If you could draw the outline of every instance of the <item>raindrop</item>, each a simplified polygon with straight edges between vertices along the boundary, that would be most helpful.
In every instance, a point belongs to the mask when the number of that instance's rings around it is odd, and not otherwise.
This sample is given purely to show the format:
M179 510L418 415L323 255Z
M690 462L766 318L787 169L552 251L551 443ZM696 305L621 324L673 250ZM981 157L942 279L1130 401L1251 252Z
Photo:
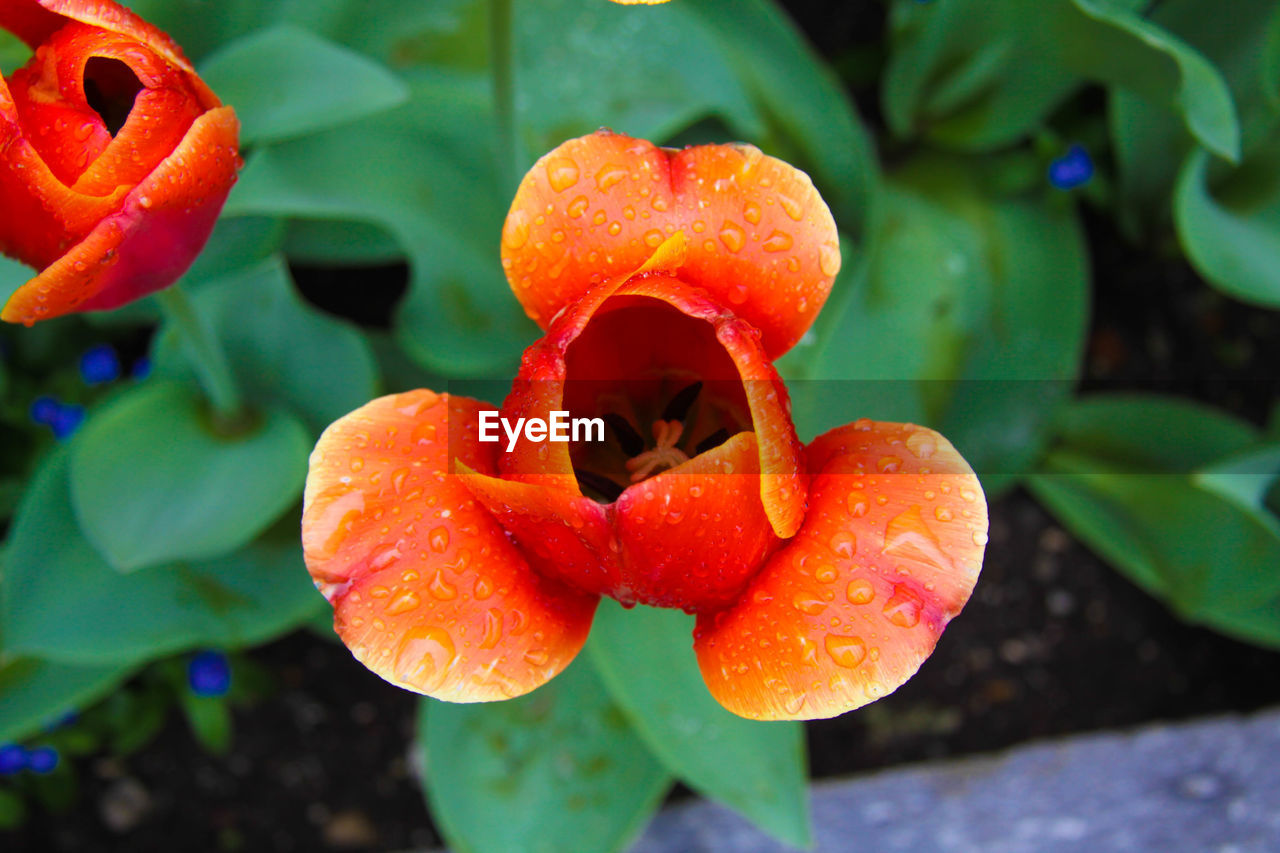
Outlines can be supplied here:
M450 541L450 535L448 529L442 526L440 526L431 530L428 537L428 541L431 548L437 552L444 552L448 546Z
M722 227L719 233L720 240L729 251L733 253L739 252L743 247L745 243L745 233L741 226L727 220Z
M824 244L819 251L819 265L822 272L825 276L832 277L838 274L841 267L841 259L840 250L838 244Z
M923 603L916 593L904 585L895 585L893 594L883 607L883 612L893 624L906 628L913 628L919 623L920 613Z
M857 667L866 657L866 649L864 641L858 637L829 634L825 638L824 645L828 654L837 665L848 668Z
M584 195L579 195L568 205L567 210L568 215L572 218L579 218L585 213L589 206L589 199Z
M627 175L627 170L620 166L610 164L603 167L596 175L596 182L597 188L601 191L606 191L624 179Z
M867 514L869 507L869 503L867 495L860 491L854 491L849 493L846 500L849 514L855 518L863 517Z
M866 578L857 578L850 582L846 590L846 595L849 602L856 605L864 605L871 602L875 596L874 586Z
M575 185L579 178L579 168L575 161L565 157L553 157L548 162L546 168L547 176L553 191L559 193Z
M849 531L840 531L832 535L829 543L832 551L841 556L847 558L852 558L854 554L856 545L856 539Z
M826 602L814 598L806 594L800 593L793 598L793 606L798 610L809 615L819 615L826 609Z
M456 656L456 650L450 635L439 627L417 627L407 631L397 647L394 665L394 672L397 680L422 688L434 688L443 681Z
M931 432L924 430L918 430L906 439L906 444L909 450L918 458L925 459L933 455L937 450L936 440Z
M503 617L501 611L495 608L491 608L486 612L484 636L480 645L481 649L492 649L497 645L502 636Z
M767 252L780 252L785 251L791 248L793 244L793 239L788 233L775 230L769 236L761 246Z
M751 224L758 224L762 216L762 209L756 202L747 202L744 208L743 215L746 220Z

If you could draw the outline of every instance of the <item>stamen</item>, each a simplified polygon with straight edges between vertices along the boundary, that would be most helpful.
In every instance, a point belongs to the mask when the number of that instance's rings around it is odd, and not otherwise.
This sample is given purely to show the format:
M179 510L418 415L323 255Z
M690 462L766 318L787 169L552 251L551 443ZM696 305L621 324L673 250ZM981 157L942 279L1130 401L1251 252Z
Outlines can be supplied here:
M662 414L662 420L684 422L693 404L702 390L703 383L699 380L684 388L671 399Z
M729 430L722 428L698 443L695 449L695 456L714 448L727 441L730 437Z
M660 467L669 468L674 467L688 460L688 456L676 447L683 432L683 424L678 421L659 420L654 422L653 432L656 443L655 448L639 454L626 462L626 469L631 472L630 480L634 483L640 482Z
M641 453L644 448L644 441L642 437L624 416L614 413L608 413L603 416L606 423L612 430L626 456L631 457Z

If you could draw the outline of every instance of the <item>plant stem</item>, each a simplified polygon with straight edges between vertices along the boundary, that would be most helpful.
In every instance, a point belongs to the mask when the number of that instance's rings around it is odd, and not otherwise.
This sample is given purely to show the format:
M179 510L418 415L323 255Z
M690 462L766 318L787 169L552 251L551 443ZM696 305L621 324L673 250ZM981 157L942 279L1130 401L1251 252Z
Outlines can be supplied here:
M243 413L243 399L231 372L225 353L217 337L197 313L187 293L180 287L175 285L157 293L156 298L169 322L176 328L183 341L185 351L219 420L229 423L238 420Z
M516 160L514 65L512 26L512 0L490 0L490 52L497 137L497 154L499 162L499 174L504 183L504 190L514 192L519 180L519 166Z

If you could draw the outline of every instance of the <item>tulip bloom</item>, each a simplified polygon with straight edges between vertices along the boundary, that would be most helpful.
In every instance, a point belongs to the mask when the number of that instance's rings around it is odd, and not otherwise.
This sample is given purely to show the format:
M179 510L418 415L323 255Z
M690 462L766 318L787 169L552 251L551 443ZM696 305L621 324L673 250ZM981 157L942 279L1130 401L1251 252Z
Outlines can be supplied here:
M239 169L238 121L199 78L179 48L165 34L109 0L0 0L0 25L33 48L34 57L0 87L0 251L42 271L16 291L0 313L3 320L28 324L76 311L110 309L166 287L186 271L206 241Z
M313 453L305 497L303 540L308 569L335 609L335 629L362 662L397 685L453 702L518 697L567 667L585 641L599 596L696 613L694 648L709 690L729 710L750 718L789 719L833 716L883 696L914 673L975 584L986 539L986 506L978 480L945 438L926 428L861 420L801 445L790 417L787 392L772 363L804 334L829 294L840 261L835 222L806 175L748 145L714 145L669 152L625 136L602 132L566 143L540 160L524 179L504 226L501 257L514 294L546 334L527 350L511 393L500 410L474 400L420 390L377 399L330 426ZM607 424L605 440L545 441L556 413ZM514 441L486 441L481 424L505 421Z

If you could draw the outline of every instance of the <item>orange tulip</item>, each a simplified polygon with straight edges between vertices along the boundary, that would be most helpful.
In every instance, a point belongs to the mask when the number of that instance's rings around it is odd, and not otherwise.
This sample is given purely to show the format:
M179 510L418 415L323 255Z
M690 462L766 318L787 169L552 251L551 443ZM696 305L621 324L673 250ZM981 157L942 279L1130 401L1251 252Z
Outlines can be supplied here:
M978 479L946 440L927 428L862 420L801 445L791 419L787 392L772 363L803 335L827 297L840 263L835 222L806 175L750 146L720 145L668 151L629 137L602 132L566 143L540 160L523 180L503 230L502 257L512 289L545 335L527 350L513 389L501 408L425 390L379 398L330 426L313 452L305 497L303 539L307 568L335 609L335 630L367 666L395 684L449 701L486 701L523 695L558 674L582 648L600 595L631 604L681 608L698 616L693 646L709 689L727 709L749 718L788 719L834 716L880 697L913 675L973 589L986 541L987 510ZM561 442L545 440L558 412L601 429ZM488 441L498 420L509 435Z
M0 313L3 320L28 324L76 311L113 308L168 286L186 271L206 241L239 169L238 121L199 78L179 48L166 35L111 0L0 0L0 24L34 49L34 57L0 87L0 251L42 271L16 291Z

